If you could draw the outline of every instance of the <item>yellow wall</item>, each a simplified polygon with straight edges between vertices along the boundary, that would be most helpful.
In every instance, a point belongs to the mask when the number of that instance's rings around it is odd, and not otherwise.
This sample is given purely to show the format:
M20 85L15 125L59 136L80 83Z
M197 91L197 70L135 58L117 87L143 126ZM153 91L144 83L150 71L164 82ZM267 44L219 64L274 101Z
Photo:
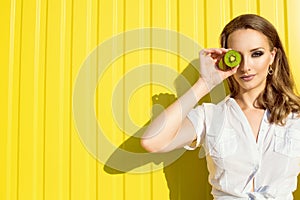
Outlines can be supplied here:
M277 27L287 51L298 87L300 79L299 57L300 35L300 1L296 0L155 0L88 0L84 1L76 0L1 0L0 5L0 67L0 199L26 199L30 200L41 199L57 200L76 199L108 199L115 200L128 199L169 199L169 194L174 199L211 199L204 159L198 160L196 151L184 153L180 159L173 159L170 163L165 162L166 157L151 157L140 149L137 138L129 137L134 134L140 134L151 115L154 94L167 93L159 103L168 104L173 98L172 94L179 94L181 88L167 88L172 81L164 83L170 73L182 73L190 61L181 57L181 50L190 51L182 44L176 47L178 56L167 51L175 40L162 39L166 43L166 48L161 50L141 48L131 52L124 52L131 44L132 40L123 39L116 41L117 35L126 31L137 29L143 33L142 28L152 27L161 28L164 34L169 30L180 33L180 38L186 37L203 47L218 47L218 36L223 26L232 18L242 13L257 13L267 18ZM88 124L92 121L94 127L88 129L96 150L94 154L80 138L73 110L73 93L76 87L76 82L84 62L97 46L107 42L111 42L113 48L105 49L104 55L114 55L118 52L125 53L116 59L101 73L101 69L94 69L87 78L91 80L86 86L86 93L82 94L85 102L84 96L94 92L93 83L97 85L94 101L86 103L94 108L99 126L93 120L93 112L84 112L80 123ZM100 129L112 145L121 146L127 156L131 152L139 153L136 158L126 157L116 149L110 149L104 145L101 136L94 134ZM140 65L148 65L133 80L129 73L141 68ZM110 161L120 165L124 172L117 171L109 168ZM140 83L139 88L127 89L135 83ZM167 66L166 70L159 71L158 64ZM115 94L118 83L122 90ZM117 99L113 105L113 95L117 95ZM148 41L153 44L158 38ZM149 39L140 37L141 42ZM296 192L295 197L300 196L300 192ZM109 157L101 158L102 153ZM139 171L133 167L140 167ZM145 158L139 157L143 154Z

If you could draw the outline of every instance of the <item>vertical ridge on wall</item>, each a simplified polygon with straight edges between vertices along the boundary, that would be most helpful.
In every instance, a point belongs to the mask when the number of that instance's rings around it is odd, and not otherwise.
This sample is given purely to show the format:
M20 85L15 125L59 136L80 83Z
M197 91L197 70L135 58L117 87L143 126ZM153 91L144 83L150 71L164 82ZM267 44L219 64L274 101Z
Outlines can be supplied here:
M150 27L159 28L162 32L162 37L168 38L168 32L163 30L169 30L176 31L179 29L178 22L179 24L178 8L179 10L178 1L165 1L153 0L151 4L151 23ZM150 81L158 80L158 77L167 76L163 70L163 66L168 66L173 70L177 71L178 66L175 60L170 62L171 57L165 49L169 47L170 40L162 40L163 44L162 45L163 49L160 51L156 49L150 49L150 58L149 63L151 67L150 77ZM153 171L151 176L152 180L152 184L151 189L152 193L151 198L153 199L157 199L159 198L164 199L169 197L169 192L165 190L161 190L167 186L166 179L166 172L161 169L157 169L156 164L164 165L163 161L160 163L153 163L153 169L157 170ZM152 101L160 105L164 106L164 105L161 99L162 97L168 98L170 94L169 88L164 88L164 86L161 86L157 84L151 84L151 95L150 100L151 102L151 97L155 97L157 100ZM150 44L154 45L156 40L161 38L156 38L157 36L153 34L150 38L151 42ZM151 105L150 109L155 105Z
M59 104L60 106L59 98L60 84L59 80L60 74L60 59L59 55L60 53L60 32L62 31L60 28L60 15L56 15L56 8L58 9L58 13L61 9L58 2L50 1L46 1L46 10L45 51L45 80L44 88L45 92L44 101L45 108L44 113L44 129L44 176L44 199L59 199L59 190L58 185L59 179L58 175L59 169L59 162L57 161L59 146L59 127L60 123L57 119L59 119Z
M86 49L87 55L90 55L97 45L97 10L97 1L93 0L89 0L87 4L87 25L88 23L87 30L87 44ZM97 187L96 187L98 179L97 174L97 160L95 157L96 155L89 154L89 176L92 182L91 186L87 186L86 191L87 189L88 198L95 199L96 199L97 193ZM91 72L91 79L93 84L96 85L97 83L97 75L96 70L95 72ZM97 123L95 122L94 121L92 131L93 135L97 135ZM89 93L95 93L95 88L91 88ZM94 145L97 149L98 142L96 139L94 142ZM95 110L95 105L94 108Z
M194 23L193 24L194 29L193 36L194 34L194 39L198 44L199 42L199 37L200 39L199 32L199 28L198 23L199 25L199 19L197 18L201 17L199 15L198 9L199 5L197 0L194 0L193 3L193 8L194 6L193 12L193 16L194 14L193 19Z
M123 57L119 57L107 68L98 84L99 102L99 114L98 118L99 124L106 137L108 137L111 143L118 146L124 142L123 124L118 128L112 114L111 104L113 93L113 89L118 81L125 82L121 79L124 73L123 68ZM109 50L114 58L120 50L124 50L124 44L122 40L117 40L115 36L124 32L124 26L123 22L124 12L124 1L102 1L100 7L100 21L99 34L101 35L99 43L105 42L107 40L112 42L112 49ZM99 195L99 199L125 199L125 186L124 173L115 174L107 171L100 170L99 178L100 182ZM122 90L117 96L119 107L117 115L124 116L123 101L124 95ZM118 118L123 120L123 117ZM121 34L120 37L124 38Z
M26 199L33 199L35 188L33 177L36 172L32 170L36 164L34 158L34 146L35 144L32 138L34 137L34 118L35 113L33 112L35 108L33 103L35 94L34 86L35 52L35 39L34 34L36 29L34 21L36 20L36 3L28 4L25 0L21 2L22 16L22 36L20 40L21 46L20 45L19 86L19 115L18 124L19 130L18 145L19 143L18 152L18 158L19 162L18 173L18 190L17 199L23 198Z
M125 101L127 100L126 97L126 79L124 78L123 81L123 85L122 92L123 90L122 97L122 104L123 104L122 108L123 108L122 112L123 118L122 116L123 121L123 125L122 130L126 131L125 117L126 109L125 105L126 107ZM127 15L126 8L126 0L123 0L123 22L122 20L123 28L123 33L127 32L126 31L126 13ZM123 177L123 199L126 200L129 198L126 198L127 192L126 193L127 186L126 182L128 179L126 174L124 174ZM122 58L122 73L124 77L126 71L126 55L123 55ZM125 52L126 46L126 35L125 33L122 46L123 48L123 52ZM123 132L123 143L126 139L125 135Z
M13 175L13 170L15 170L14 164L13 161L15 159L12 152L13 150L12 145L13 147L13 137L12 139L14 129L13 128L13 113L14 93L13 86L14 80L13 82L14 76L14 67L15 63L14 59L15 47L15 40L16 12L16 2L11 0L10 5L10 15L8 19L9 19L9 48L8 75L8 90L7 94L8 94L7 100L8 98L7 106L8 104L7 111L7 145L6 152L7 150L6 157L6 171L7 169L6 178L6 189L5 193L8 200L9 199L15 198L13 196L14 191L13 190L13 182L15 178Z
M96 153L97 151L96 158L97 156L96 163L96 183L95 187L96 191L96 195L95 200L101 199L100 198L99 192L100 182L99 175L101 170L100 165L98 161L99 155L100 145L98 133L99 133L100 129L97 123L97 121L95 125L96 127ZM100 3L98 0L97 4L96 9L97 7L96 22L96 41L97 47L96 47L97 49L100 42L99 30L100 26L100 19L99 21L100 15ZM100 99L99 96L99 92L96 88L95 91L95 115L98 116L99 114L99 103ZM97 79L100 70L97 67L96 71L95 76ZM96 63L98 67L99 65L99 58L97 57Z
M72 180L73 182L72 175L72 171L73 173L72 166L72 147L73 149L72 142L72 130L73 125L72 116L73 112L72 107L72 95L70 95L68 99L69 105L69 116L68 125L69 123L68 130L69 130L68 137L68 142L69 146L68 153L68 163L69 167L68 180L69 178L68 185L69 183L68 190L68 195L69 199L73 199L72 192ZM74 15L74 1L72 0L70 3L70 33L69 37L70 37L69 43L70 41L69 47L70 45L69 58L69 65L70 69L69 76L69 83L70 87L69 90L70 94L72 94L73 88L73 48L74 39L73 37L74 27L74 19L73 21Z
M230 10L229 8L230 15L230 19L233 19L233 0L230 0L229 4Z
M0 169L0 199L4 199L8 196L7 191L7 187L5 187L9 180L8 171L10 167L7 162L8 158L8 145L7 143L9 139L8 130L8 103L9 93L8 89L9 75L9 71L8 67L10 64L9 56L10 48L10 36L9 32L10 28L9 26L10 18L10 2L1 2L0 9L0 23L2 27L0 35L0 64L1 68L0 83L0 92L1 96L0 101L0 123L1 121L0 128L0 164L1 162Z
M42 1L38 0L36 1L35 18L35 28L34 37L35 35L34 44L34 60L33 91L34 91L33 98L33 134L33 166L32 170L33 174L32 180L33 178L33 185L32 192L33 196L32 198L33 200L42 199L43 195L39 195L43 193L43 188L39 186L42 185L40 181L42 180L40 175L42 174L41 171L41 167L37 165L40 163L39 160L39 155L38 157L40 151L39 146L40 141L38 141L39 136L38 132L39 128L39 115L38 117L40 103L39 102L39 79L40 65L39 67L40 61L40 51L41 51L40 47L41 47L40 43L41 39L41 25L40 27L41 21L41 2ZM38 191L40 192L35 192L35 188L39 188Z
M16 159L16 183L16 198L19 199L19 195L20 191L19 192L20 185L19 181L20 175L20 134L20 107L21 99L20 95L21 91L20 87L21 83L21 71L22 53L22 40L23 16L23 0L21 0L20 11L21 9L20 16L20 37L19 41L20 41L18 56L19 56L18 61L19 59L18 70L18 95L18 101L17 106L18 110L17 117L17 121L16 126L17 126L16 146L17 150Z
M149 0L149 27L153 27L153 0ZM153 200L154 198L154 193L153 195L154 187L154 175L152 171L150 174L150 193L151 191L150 199ZM149 63L152 63L153 61L153 53L151 49L150 48L149 57ZM150 85L149 92L151 97L153 97L153 87L151 83ZM153 42L152 41L152 32L150 32L150 39L149 37L150 42L150 46L152 46ZM152 70L150 66L150 72L149 77L150 75L150 81L154 80L153 79L152 74ZM149 108L151 108L152 104L151 100L149 103ZM151 165L151 169L153 169L153 165Z
M206 16L207 30L206 35L207 33L206 40L207 40L206 43L208 48L219 47L218 42L219 34L221 33L222 27L220 27L221 12L215 12L216 8L220 7L219 6L219 0L208 0L206 4Z
M58 116L59 122L59 127L58 134L59 132L58 141L59 145L58 156L59 165L58 176L59 177L58 184L58 192L60 198L61 196L62 199L63 193L65 184L65 179L63 178L64 158L64 153L63 149L64 145L64 129L63 125L65 120L64 119L63 111L64 111L65 104L64 99L65 99L64 95L65 87L65 77L66 73L65 72L66 70L64 66L65 62L65 48L66 26L66 3L65 1L61 1L60 6L60 21L59 26L60 30L59 41L59 50L60 48L59 57L59 67L60 65L59 74L59 81L60 85L59 92L59 118Z
M207 37L208 33L207 35L207 25L208 27L207 20L207 0L203 0L203 22L204 20L203 28L204 42L203 40L204 48L208 48Z
M72 22L73 24L72 15L73 10L72 6L72 2L68 1L62 1L56 4L59 9L60 13L60 17L57 19L58 23L57 27L61 30L60 35L56 36L59 37L59 43L57 44L59 59L59 63L56 64L59 66L58 84L59 82L59 92L57 93L59 96L58 104L59 104L57 109L59 113L58 120L59 118L58 133L56 140L59 144L58 151L58 160L59 162L57 166L58 177L57 181L59 181L58 187L57 191L59 199L70 199L71 176L70 171L71 171L70 154L71 151L70 146L71 142L70 137L71 128L70 125L71 121L71 117L69 113L72 113L71 105L72 103L70 97L72 97L72 93L69 89L72 85L72 66L71 62L72 48Z
M47 62L48 40L48 12L49 14L48 7L48 0L46 0L45 3L45 26L44 41L45 45L44 50L44 63L43 86L43 106L44 104L43 111L43 135L42 150L43 154L42 158L43 166L42 164L43 170L43 181L42 185L43 195L43 200L47 199L46 198L46 169L45 171L46 165L46 152L45 148L46 140L45 141L46 135L45 136L46 130L46 114L47 102L46 98L47 90L46 92L47 84Z
M289 24L288 19L289 19L288 16L288 10L287 1L283 1L283 5L284 21L284 27L285 39L284 37L285 44L285 48L287 56L288 58L289 56L289 39L288 26L289 28L288 22Z
M275 7L275 15L276 15L275 19L275 23L273 24L276 26L274 27L279 27L279 18L278 20L279 16L279 10L278 3L279 5L278 0L276 0ZM278 32L279 32L279 28L278 28Z
M87 1L74 1L74 14L73 21L74 19L73 34L74 39L73 42L74 47L73 62L74 62L73 69L77 72L73 74L73 84L76 80L77 76L83 64L91 65L94 61L92 58L88 57L96 45L95 43L96 33L95 25L97 20L94 18L97 10L97 6L93 6L96 2L91 0ZM75 128L72 134L72 157L72 183L71 194L74 199L95 199L96 195L96 190L95 186L97 181L95 171L96 173L96 168L94 155L92 155L88 146L80 138ZM92 121L93 119L94 112L87 111L82 118L83 122L81 123L91 122L91 125L85 128L85 135L92 143L88 144L95 148L96 142L94 139L96 124ZM87 96L94 93L93 85L96 83L94 71L91 70L94 68L89 68L84 76L88 80L83 86L85 89L83 96ZM84 102L86 105L92 102ZM94 104L90 105L94 108Z
M152 27L152 16L153 4L152 0L147 0L143 1L139 1L140 6L139 7L139 13L138 15L140 19L138 24L139 28L143 28ZM150 87L146 87L143 92L139 92L141 93L137 99L136 97L137 101L141 102L145 101L143 105L140 110L143 112L136 116L142 119L143 123L140 122L140 126L142 129L142 126L146 126L145 124L148 120L142 113L149 113L150 111L151 105L152 89L153 89L151 84ZM148 197L144 199L148 199L152 200L153 198L153 173L151 172L142 176L141 183L139 184L147 183L144 188L143 186L141 191L141 198L145 198L143 197L146 196ZM139 52L139 65L143 65L146 63L152 63L152 50L147 49L146 52ZM143 43L149 39L150 41L150 45L152 45L152 32L150 32L150 38L147 38L143 35L141 39L140 37L140 42ZM152 81L152 70L151 66L150 66L147 72L149 72L147 74L142 77L144 77L149 80ZM144 98L148 99L146 102Z
M176 26L177 24L176 30L179 34L180 32L180 24L181 26L180 19L180 12L181 14L180 10L181 12L180 7L180 0L177 0L176 4L177 8L176 12L177 10L176 16L177 14L177 22ZM180 70L180 56L177 56L177 62L176 60L177 64L176 62L177 66L177 72L181 71ZM180 49L180 38L178 38L177 41L178 46L177 47L177 52L179 55Z
M260 9L260 0L256 0L257 8L257 13L259 16L261 12Z
M136 85L136 83L140 83L145 80L149 80L151 72L150 70L151 66L146 68L142 66L148 61L148 54L152 50L145 50L141 48L137 48L136 51L128 52L123 52L123 60L124 74L123 72L124 88L123 98L124 106L124 129L125 139L123 143L125 150L131 151L130 149L139 151L137 145L132 144L132 147L128 147L131 143L129 142L138 139L133 137L139 137L138 133L141 131L148 119L145 118L145 114L148 110L149 106L150 94L149 87L144 87ZM142 21L144 14L138 8L145 10L147 14L148 7L144 7L149 4L147 2L142 9L141 1L133 0L124 2L125 11L124 12L124 32L135 30L137 31L136 41L131 41L132 39L125 34L125 42L124 46L125 50L131 46L131 42L139 44L145 43L148 38L143 35L142 29L138 30L136 28L143 28L143 23L147 23L147 21ZM143 176L130 172L125 174L125 194L124 199L149 199L151 196L150 186L151 180L151 174L144 174ZM144 70L135 77L130 78L130 74L135 72L140 69ZM132 90L132 84L137 86L133 92ZM132 118L129 122L128 118ZM141 112L136 112L137 109ZM131 104L135 106L130 106Z

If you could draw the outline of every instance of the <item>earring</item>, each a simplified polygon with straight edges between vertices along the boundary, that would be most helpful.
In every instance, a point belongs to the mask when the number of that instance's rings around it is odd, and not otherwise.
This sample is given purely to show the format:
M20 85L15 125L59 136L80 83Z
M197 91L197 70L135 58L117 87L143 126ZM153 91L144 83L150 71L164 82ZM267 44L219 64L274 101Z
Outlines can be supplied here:
M268 69L268 73L269 75L273 75L274 71L272 67L271 68L271 64Z

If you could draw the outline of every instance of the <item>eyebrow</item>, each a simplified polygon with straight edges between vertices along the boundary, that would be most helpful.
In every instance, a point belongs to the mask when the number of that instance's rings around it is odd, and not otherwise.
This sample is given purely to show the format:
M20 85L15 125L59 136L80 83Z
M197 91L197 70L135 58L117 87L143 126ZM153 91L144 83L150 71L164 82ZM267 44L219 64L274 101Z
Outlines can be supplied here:
M249 51L251 52L261 49L265 50L265 48L261 47L257 47L259 48L256 48Z

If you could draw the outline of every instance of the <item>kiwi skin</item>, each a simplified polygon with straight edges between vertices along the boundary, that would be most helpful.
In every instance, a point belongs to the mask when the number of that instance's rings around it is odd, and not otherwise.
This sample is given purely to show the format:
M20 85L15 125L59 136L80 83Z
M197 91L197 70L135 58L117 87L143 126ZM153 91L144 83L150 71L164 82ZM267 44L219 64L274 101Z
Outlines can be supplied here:
M230 70L230 69L235 67L239 65L241 61L241 57L240 53L234 50L229 50L229 51L225 53L225 54L218 64L218 67L222 70Z

